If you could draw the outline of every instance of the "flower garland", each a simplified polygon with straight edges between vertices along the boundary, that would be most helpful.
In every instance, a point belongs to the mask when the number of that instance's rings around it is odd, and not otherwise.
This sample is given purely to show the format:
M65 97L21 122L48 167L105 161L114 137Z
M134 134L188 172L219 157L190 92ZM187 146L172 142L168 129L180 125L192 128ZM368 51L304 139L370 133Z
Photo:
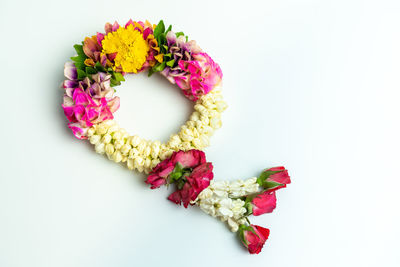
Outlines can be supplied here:
M81 45L74 45L77 55L69 62L65 63L64 72L66 79L63 83L64 97L62 106L68 121L68 125L77 139L88 139L98 154L106 154L109 159L119 163L125 163L130 170L135 170L149 174L145 182L153 189L158 188L163 185L173 185L177 189L168 196L169 200L186 208L190 205L197 205L206 213L227 223L232 232L238 232L241 241L251 254L259 253L269 235L269 229L250 224L248 217L272 212L276 206L276 198L275 191L291 183L287 170L283 167L276 167L265 170L260 175L246 180L228 181L214 181L212 162L207 162L203 149L209 145L209 139L215 130L221 127L221 113L228 107L221 96L222 72L218 64L193 41L182 32L173 32L170 25L167 29L162 20L156 26L146 22L129 20L123 27L117 23L105 25L105 33L101 33L85 38ZM143 139L136 135L131 136L113 120L113 113L117 111L120 104L119 97L115 95L115 87L121 84L126 74L145 72L150 76L158 72L172 83L177 85L188 99L195 102L194 111L179 133L171 135L167 143Z

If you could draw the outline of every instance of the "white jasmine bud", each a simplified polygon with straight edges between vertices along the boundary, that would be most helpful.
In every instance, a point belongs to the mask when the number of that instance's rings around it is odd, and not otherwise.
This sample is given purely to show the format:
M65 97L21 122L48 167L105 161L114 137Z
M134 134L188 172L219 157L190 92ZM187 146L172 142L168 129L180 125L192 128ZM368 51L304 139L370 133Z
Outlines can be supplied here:
M118 140L122 138L122 133L119 131L117 131L113 133L113 139Z
M200 119L200 113L196 111L194 112L193 112L190 118L191 121L196 121Z
M108 134L103 135L102 139L102 143L108 144L109 143L110 143L112 139L111 135L107 133Z
M114 144L115 149L121 149L124 144L124 141L122 140L116 140L114 143Z
M142 166L144 165L144 161L142 157L136 157L134 160L134 165L137 167Z
M129 158L127 161L127 165L128 169L133 170L134 168L134 160Z
M145 149L147 145L145 141L141 141L137 147L137 149L139 152L139 154L143 154Z
M96 129L96 133L100 135L104 135L107 131L108 127L103 124L99 124L101 125L97 125Z
M105 151L107 155L111 155L114 153L114 149L115 150L113 145L111 144L107 144L105 147Z
M151 147L146 144L146 146L143 151L143 156L146 157L150 156L151 152Z
M121 148L121 152L123 155L127 155L131 149L131 146L128 144L124 144Z
M100 154L104 154L105 152L105 145L102 143L97 143L95 146L95 151Z
M203 125L209 125L210 121L208 117L203 115L202 116L201 114L200 119Z
M149 169L151 165L151 159L150 158L146 158L145 162L144 163L144 167L147 169Z
M116 124L111 126L110 126L107 131L107 133L111 134L117 132L119 130L119 126Z
M154 142L151 147L151 156L153 159L157 158L160 152L160 142Z
M182 142L179 136L175 134L174 136L173 134L170 138L169 143L168 141L168 146L172 148L177 148L180 144Z
M133 149L130 149L128 156L128 157L132 159L138 156L139 155L139 151L135 148L131 148Z
M87 132L87 136L90 137L95 134L95 130L94 127L93 127L89 128L89 130Z
M101 136L99 135L92 135L89 140L91 144L95 145L100 142Z
M198 138L194 138L192 141L193 146L197 149L201 149L203 146L201 140Z
M133 147L137 147L141 142L140 136L139 138L137 135L133 135L135 136L132 136L130 140L131 144Z
M112 159L117 163L121 162L122 160L122 156L120 152L121 151L115 151L113 154Z

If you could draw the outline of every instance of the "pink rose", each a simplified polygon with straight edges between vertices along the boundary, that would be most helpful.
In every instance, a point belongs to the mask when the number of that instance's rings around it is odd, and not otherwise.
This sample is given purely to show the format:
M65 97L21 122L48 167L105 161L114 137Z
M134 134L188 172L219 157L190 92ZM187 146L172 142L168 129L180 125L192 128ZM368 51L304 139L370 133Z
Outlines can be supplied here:
M168 197L169 200L177 204L183 204L186 209L192 200L193 202L197 197L203 190L209 186L210 182L213 178L213 167L212 163L204 163L204 164L197 166L192 172L189 176L184 177L184 180L186 177L186 181L181 189L174 192Z
M269 229L261 227L262 226L252 225L248 226L242 225L240 225L239 230L239 236L243 244L248 250L251 254L256 254L260 253L263 247L263 246L268 238L270 233Z
M211 163L206 162L204 151L196 150L190 150L188 151L182 151L174 152L169 159L167 159L158 164L152 171L147 178L146 183L151 185L151 189L155 189L165 184L174 184L177 186L177 190L168 197L169 200L177 204L183 203L186 209L190 203L190 201L195 200L202 190L209 186L210 182L213 178L213 172L212 174L213 167Z
M166 184L169 174L174 170L175 166L174 162L170 159L166 159L158 164L157 165L152 171L147 178L146 183L151 185L151 189L154 189L159 187L162 185Z
M267 169L262 172L257 180L258 183L262 186L269 191L275 191L281 188L287 187L286 186L286 185L291 183L290 177L287 170L284 167L280 166L281 167L276 167Z
M192 168L197 166L206 162L204 152L197 150L190 150L186 152L182 151L174 152L169 159L167 159L159 163L152 171L147 178L146 183L151 185L151 189L157 188L167 183L168 178L174 169L177 163L179 163L181 168Z
M265 213L271 213L276 207L276 198L275 193L274 191L270 192L266 191L262 193L253 198L251 202L252 208L252 213L254 216L258 216Z
M222 71L218 64L214 62L208 54L201 52L202 53L192 54L192 60L184 61L186 60L180 60L177 65L188 74L174 77L176 83L183 91L186 97L194 101L196 101L199 97L208 93L221 81L222 77Z

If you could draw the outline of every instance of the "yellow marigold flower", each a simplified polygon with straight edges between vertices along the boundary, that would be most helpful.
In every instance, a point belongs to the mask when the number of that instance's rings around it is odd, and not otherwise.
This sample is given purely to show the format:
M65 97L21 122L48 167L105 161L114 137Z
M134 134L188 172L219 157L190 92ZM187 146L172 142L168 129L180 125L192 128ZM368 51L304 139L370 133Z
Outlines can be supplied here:
M135 29L133 25L129 25L127 28L121 27L116 31L108 33L104 38L102 45L103 49L102 53L111 54L117 52L117 54L114 60L115 63L114 70L118 67L121 67L123 72L130 72L137 73L138 70L140 70L146 61L149 49L148 43L144 40L142 35L139 31Z

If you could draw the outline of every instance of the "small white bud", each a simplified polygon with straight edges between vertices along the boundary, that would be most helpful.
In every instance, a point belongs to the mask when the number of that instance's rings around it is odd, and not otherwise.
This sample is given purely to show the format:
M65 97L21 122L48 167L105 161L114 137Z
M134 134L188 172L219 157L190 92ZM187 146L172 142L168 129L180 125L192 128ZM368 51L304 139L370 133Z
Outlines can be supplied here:
M122 156L120 152L121 151L116 151L113 153L113 157L112 157L115 162L118 163L122 161Z
M95 145L100 142L101 136L99 135L92 135L89 140L91 144Z
M108 134L105 134L102 138L102 143L103 143L107 144L111 142L112 138L110 134L106 133Z
M104 154L105 152L105 145L102 143L97 143L95 146L95 151L100 154Z
M107 155L111 155L114 153L114 149L115 150L113 145L111 144L107 144L105 147L105 151Z

